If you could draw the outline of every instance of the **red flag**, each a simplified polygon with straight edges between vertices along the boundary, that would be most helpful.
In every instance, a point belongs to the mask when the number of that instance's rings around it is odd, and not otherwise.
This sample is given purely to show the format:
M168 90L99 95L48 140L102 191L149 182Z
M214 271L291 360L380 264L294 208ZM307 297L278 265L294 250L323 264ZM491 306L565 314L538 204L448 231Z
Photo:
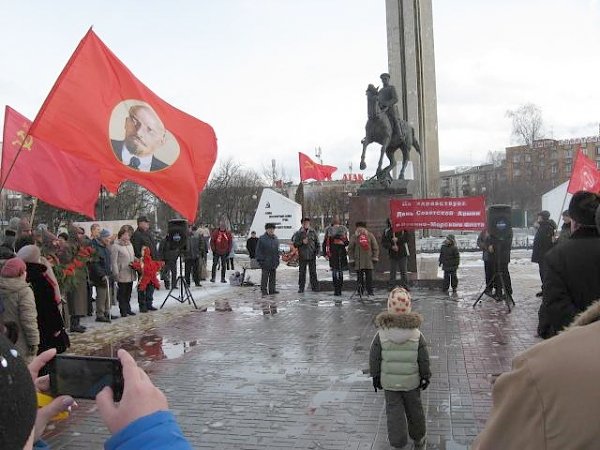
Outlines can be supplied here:
M580 148L578 150L567 190L568 193L574 193L578 191L583 190L596 193L600 192L600 173L597 168L596 163L585 155Z
M195 219L198 203L198 196L205 184L216 158L217 147L215 134L211 126L169 105L138 80L91 29L84 37L60 75L39 112L30 130L31 135L53 144L67 152L95 163L100 170L102 182L110 191L115 192L122 181L129 180L147 188L190 221Z
M6 105L5 113L0 180L6 180L5 187L20 192L34 196L47 203L60 208L80 213L95 219L95 206L101 186L99 170L92 164L64 152L51 145L31 136L27 136L27 132L32 122ZM22 143L22 148L17 158L17 155Z
M331 176L337 169L337 167L326 165L317 164L313 161L306 155L300 152L299 153L300 175L301 182L310 179L314 179L318 181L327 180L331 180Z

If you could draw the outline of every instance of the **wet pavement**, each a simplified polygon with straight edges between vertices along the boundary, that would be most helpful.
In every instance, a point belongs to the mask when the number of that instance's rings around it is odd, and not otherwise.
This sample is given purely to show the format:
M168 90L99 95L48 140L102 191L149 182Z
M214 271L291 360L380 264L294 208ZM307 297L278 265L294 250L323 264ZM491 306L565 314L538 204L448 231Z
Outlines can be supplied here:
M383 392L375 393L367 375L369 346L374 333L373 317L384 309L387 293L381 289L372 300L351 297L352 292L344 292L343 305L336 306L331 292L297 294L297 269L285 267L278 271L279 295L268 297L274 310L267 307L257 287L234 287L206 282L204 288L191 288L199 306L208 306L206 313L170 300L163 310L119 320L109 325L94 326L90 332L73 337L73 353L110 355L122 347L130 351L168 397L170 406L194 448L232 449L388 449ZM458 295L454 297L431 290L413 290L414 309L424 316L422 331L428 341L433 375L431 385L423 394L428 430L428 449L466 449L483 426L491 405L491 378L509 368L513 356L539 341L535 334L539 301L535 296L539 286L537 266L530 263L528 251L515 251L510 268L514 286L516 307L507 315L506 306L487 297L474 309L472 305L483 286L483 266L478 253L463 253ZM51 427L46 437L54 449L101 448L108 434L100 420L93 402L82 401L81 406L69 419ZM229 302L233 312L215 312L214 301ZM330 278L323 260L319 265L319 277ZM252 278L257 281L260 272L252 270ZM164 291L155 298L164 298Z

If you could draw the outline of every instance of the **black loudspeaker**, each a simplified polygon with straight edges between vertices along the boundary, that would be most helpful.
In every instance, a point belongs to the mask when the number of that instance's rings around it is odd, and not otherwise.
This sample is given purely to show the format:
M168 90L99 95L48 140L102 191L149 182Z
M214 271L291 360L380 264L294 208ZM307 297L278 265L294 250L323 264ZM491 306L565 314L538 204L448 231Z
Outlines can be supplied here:
M188 233L188 224L187 220L183 219L173 219L168 221L168 236L172 243L171 245L176 245L180 251L185 251L187 247Z
M512 228L511 217L512 213L511 206L498 204L499 205L491 205L488 209L488 214L487 218L489 234L493 237L500 240L512 239Z

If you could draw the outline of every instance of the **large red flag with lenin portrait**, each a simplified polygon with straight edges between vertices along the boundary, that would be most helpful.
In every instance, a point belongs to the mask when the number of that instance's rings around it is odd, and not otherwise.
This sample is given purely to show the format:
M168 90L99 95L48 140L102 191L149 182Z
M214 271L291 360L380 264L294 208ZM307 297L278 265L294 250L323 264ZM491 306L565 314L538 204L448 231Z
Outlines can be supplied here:
M316 181L331 180L331 177L334 172L337 171L337 167L315 163L312 159L299 151L300 178L302 182L308 179L315 179Z
M0 184L9 189L30 195L56 207L80 213L95 219L95 207L101 187L100 173L93 163L75 157L49 144L26 134L32 122L6 105L3 135L2 158L0 173Z
M116 192L121 182L129 180L145 187L191 222L195 219L199 193L203 188L214 164L217 152L216 136L211 126L168 104L137 79L90 28L80 43L63 70L41 108L29 132L32 136L50 143L73 155L95 163L100 171L103 185L111 192Z
M597 168L596 163L585 155L579 147L576 157L569 183L567 190L567 192L572 194L578 191L583 190L596 193L600 193L600 172Z

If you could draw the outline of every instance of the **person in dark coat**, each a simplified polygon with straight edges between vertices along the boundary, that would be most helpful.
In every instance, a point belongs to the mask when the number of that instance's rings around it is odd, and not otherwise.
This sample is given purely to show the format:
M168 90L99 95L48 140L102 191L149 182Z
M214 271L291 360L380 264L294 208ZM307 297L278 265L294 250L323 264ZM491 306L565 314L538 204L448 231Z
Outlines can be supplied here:
M338 217L334 217L332 224L326 230L324 239L322 252L329 261L332 274L334 289L334 296L342 296L343 280L343 272L349 269L348 264L347 252L346 248L349 243L348 234L348 230L345 226L341 225Z
M562 221L563 221L556 244L560 244L566 242L570 238L571 234L571 219L568 210L564 210L562 214Z
M179 242L174 241L171 235L168 234L161 242L159 248L160 259L165 263L160 277L164 280L165 289L170 289L171 286L176 287L177 281L177 261L180 255L180 246Z
M299 264L298 293L304 292L306 281L306 269L309 268L309 277L312 291L318 291L319 289L316 268L316 260L319 250L319 241L316 231L310 227L310 218L306 217L302 219L302 227L293 235L292 240L294 246L298 249Z
M108 229L103 229L100 234L99 238L93 240L92 244L98 258L89 264L89 273L90 281L96 289L96 322L111 322L109 321L119 318L111 314L111 297L112 283L109 278L112 274L112 267L110 255L110 247L111 233Z
M600 298L600 235L596 225L597 212L600 201L600 197L596 194L584 191L579 191L573 195L569 207L572 234L569 240L560 245L556 246L546 254L545 263L546 263L543 288L543 299L539 311L538 335L545 339L549 338L557 334L572 322L575 316L586 309L592 302Z
M488 295L493 295L492 292L494 285L495 264L493 255L489 252L490 242L490 235L487 227L483 230L482 230L478 236L476 244L478 248L482 249L482 258L484 263L485 281L486 285L485 292Z
M247 239L246 244L246 249L248 250L250 259L255 259L256 252L256 248L258 243L258 239L256 236L256 232L252 230L250 237Z
M262 271L261 278L261 291L262 295L277 294L276 285L276 270L279 264L279 241L275 234L275 224L268 222L265 226L265 233L259 239L256 250L256 259L260 266Z
M30 285L34 294L37 313L37 321L40 339L38 350L38 354L51 348L56 348L57 353L63 353L70 345L69 337L66 332L62 316L59 309L60 297L56 298L56 294L53 284L55 281L48 274L48 267L41 262L41 256L39 248L34 245L29 245L21 248L16 256L24 260L26 267L26 280Z
M396 281L396 275L399 270L400 273L400 286L408 290L408 272L407 268L409 252L408 243L409 245L409 233L405 230L393 231L390 219L388 219L386 228L382 236L382 247L387 250L390 262L390 273L389 280L390 284L394 285Z
M439 266L441 266L444 273L443 291L447 293L451 284L453 293L456 293L458 283L457 272L460 262L460 254L456 243L455 236L451 234L449 234L444 241L441 248L439 259Z
M541 281L543 287L545 268L545 255L553 246L553 240L556 228L555 222L551 220L549 211L544 210L538 214L536 223L534 225L537 229L534 239L531 261L539 264L539 272ZM541 297L543 292L541 291L536 294L536 296Z
M144 247L150 248L152 259L158 260L156 241L152 233L149 231L150 223L146 216L140 216L137 220L138 227L134 232L131 238L131 242L133 246L136 259L141 259L143 255L142 251ZM138 301L140 312L155 311L156 309L153 305L153 294L155 288L153 284L149 284L145 290L138 290Z
M202 237L198 232L198 226L192 226L186 250L185 267L185 281L189 287L192 278L194 281L196 287L201 287L200 278L200 261L206 250L204 241Z

